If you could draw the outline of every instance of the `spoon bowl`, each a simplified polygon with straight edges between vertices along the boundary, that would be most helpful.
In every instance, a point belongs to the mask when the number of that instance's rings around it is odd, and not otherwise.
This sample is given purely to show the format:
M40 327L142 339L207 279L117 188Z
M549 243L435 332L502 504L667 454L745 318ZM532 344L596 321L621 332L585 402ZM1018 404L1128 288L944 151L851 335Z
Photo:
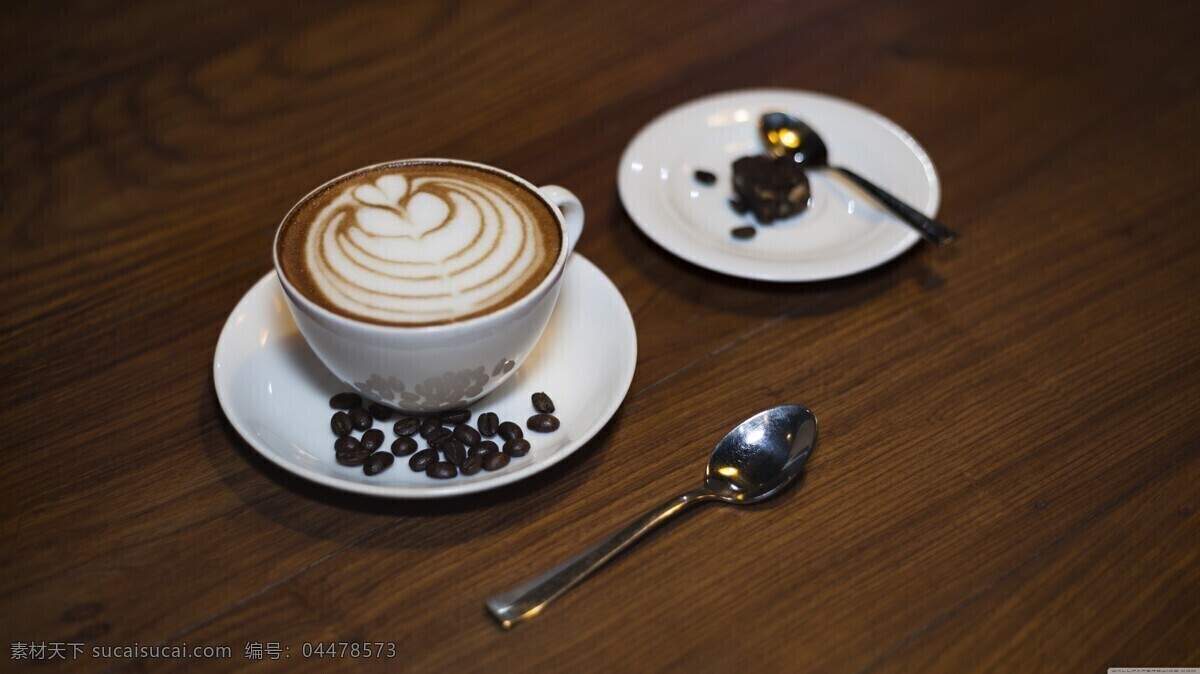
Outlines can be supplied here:
M805 123L797 118L782 112L767 112L760 119L759 131L765 147L771 156L778 158L790 155L795 162L814 169L828 166L828 150L822 138Z
M737 505L747 505L759 502L776 494L794 478L804 466L816 440L816 419L807 408L797 405L783 405L759 413L743 422L724 437L711 454L705 478L705 488L720 500Z
M957 238L957 234L946 226L921 212L867 179L846 168L829 164L828 149L822 138L808 125L794 116L779 111L769 111L760 116L759 135L768 154L776 158L791 156L795 162L813 170L830 169L844 176L911 227L925 239L939 246L945 245Z
M760 502L777 494L790 484L803 468L815 445L817 433L816 419L811 411L801 405L782 405L761 412L741 423L721 440L711 454L703 487L683 494L653 509L629 525L566 562L506 593L489 599L485 605L503 628L507 629L540 613L547 604L566 592L608 561L669 519L697 504L708 502L722 502L737 505L748 505Z

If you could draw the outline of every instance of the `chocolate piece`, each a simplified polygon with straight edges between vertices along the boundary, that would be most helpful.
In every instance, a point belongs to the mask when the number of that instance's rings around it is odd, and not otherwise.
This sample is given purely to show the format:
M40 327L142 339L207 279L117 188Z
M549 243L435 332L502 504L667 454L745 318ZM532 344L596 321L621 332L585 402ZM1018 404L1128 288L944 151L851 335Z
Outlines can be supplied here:
M733 165L733 187L739 201L747 207L761 224L770 224L777 220L796 215L807 208L810 191L807 177L803 168L790 157L776 159L762 155L740 157Z

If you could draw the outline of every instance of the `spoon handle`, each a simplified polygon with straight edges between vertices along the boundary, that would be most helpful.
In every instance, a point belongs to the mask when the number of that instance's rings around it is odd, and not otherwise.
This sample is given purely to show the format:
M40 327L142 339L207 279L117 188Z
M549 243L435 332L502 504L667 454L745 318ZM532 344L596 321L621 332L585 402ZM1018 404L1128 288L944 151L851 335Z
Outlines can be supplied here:
M697 504L716 497L704 488L685 493L651 510L630 524L571 559L508 592L488 599L485 605L505 630L536 615L549 603L583 580L594 571L652 531L667 520Z
M943 246L954 240L957 236L954 231L922 213L868 180L848 169L841 167L830 167L842 174L885 206L904 221L913 227L926 239L939 246Z

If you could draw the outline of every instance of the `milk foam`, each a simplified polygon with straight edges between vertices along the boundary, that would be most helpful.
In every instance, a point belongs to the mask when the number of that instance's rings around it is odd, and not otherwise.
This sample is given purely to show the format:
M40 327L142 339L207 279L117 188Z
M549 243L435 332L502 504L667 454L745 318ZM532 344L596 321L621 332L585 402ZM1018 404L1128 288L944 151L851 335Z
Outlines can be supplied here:
M442 322L479 313L504 301L523 289L552 262L544 259L558 248L546 245L543 232L526 202L484 181L474 181L451 174L420 175L420 167L408 166L403 173L382 175L372 182L352 184L323 206L306 230L303 245L305 264L315 287L333 303L351 313L382 323L416 324Z

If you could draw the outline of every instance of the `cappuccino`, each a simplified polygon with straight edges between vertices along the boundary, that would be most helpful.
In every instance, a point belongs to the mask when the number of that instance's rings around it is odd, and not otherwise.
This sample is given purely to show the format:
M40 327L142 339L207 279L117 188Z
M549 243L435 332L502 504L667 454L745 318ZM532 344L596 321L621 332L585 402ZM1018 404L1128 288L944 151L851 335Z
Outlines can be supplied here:
M320 188L295 207L284 220L276 240L278 264L291 285L311 301L331 312L369 323L399 326L421 326L451 323L490 313L516 302L537 287L554 268L564 243L557 213L535 190L504 175L475 165L418 161L387 164L355 171Z

